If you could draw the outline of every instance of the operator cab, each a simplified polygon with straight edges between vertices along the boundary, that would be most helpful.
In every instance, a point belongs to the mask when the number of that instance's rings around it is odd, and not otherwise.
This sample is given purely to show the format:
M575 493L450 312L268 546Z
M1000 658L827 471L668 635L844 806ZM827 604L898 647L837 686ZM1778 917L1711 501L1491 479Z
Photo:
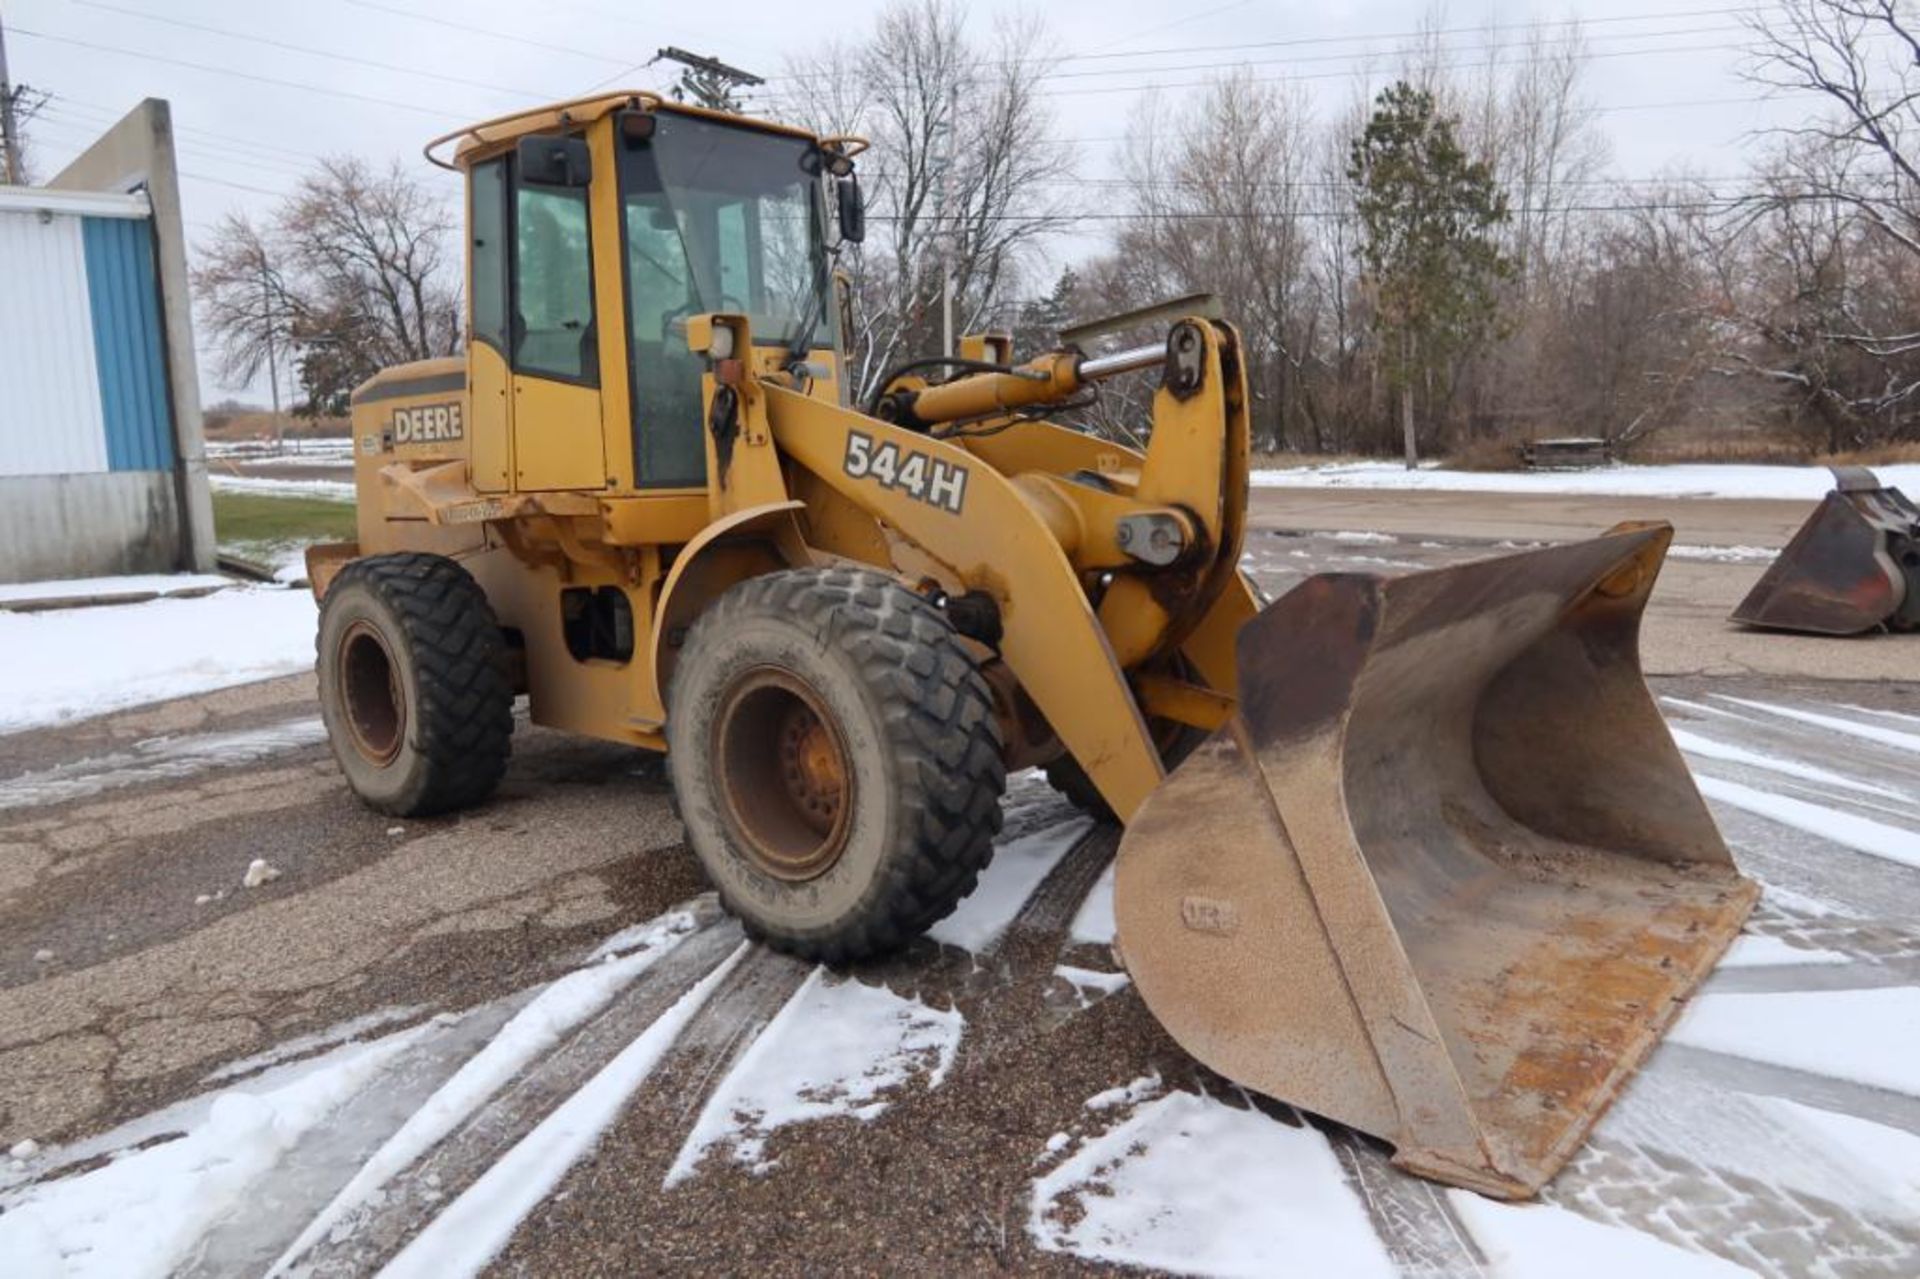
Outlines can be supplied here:
M470 349L473 483L484 492L603 489L638 491L704 490L709 479L701 385L706 359L686 345L687 318L712 312L747 316L755 350L741 354L757 372L793 367L817 393L838 400L839 340L831 262L841 243L860 239L865 221L851 158L864 144L855 139L820 139L800 131L633 94L543 110L468 130L452 164L468 176Z

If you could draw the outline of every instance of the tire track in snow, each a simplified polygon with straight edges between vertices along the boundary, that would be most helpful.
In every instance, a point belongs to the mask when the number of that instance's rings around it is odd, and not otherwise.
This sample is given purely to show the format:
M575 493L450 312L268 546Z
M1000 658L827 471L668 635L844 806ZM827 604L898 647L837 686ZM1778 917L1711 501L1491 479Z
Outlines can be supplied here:
M1441 1186L1406 1174L1392 1167L1388 1151L1381 1144L1357 1132L1314 1117L1306 1121L1323 1133L1340 1163L1347 1182L1361 1200L1378 1238L1405 1279L1470 1279L1488 1274L1486 1259Z
M739 951L744 939L735 921L712 922L671 949L598 1013L468 1115L429 1152L386 1181L377 1198L369 1198L360 1213L343 1213L328 1235L294 1258L296 1272L317 1276L362 1275L410 1244L422 1222L450 1197L470 1189L652 1028L690 992Z

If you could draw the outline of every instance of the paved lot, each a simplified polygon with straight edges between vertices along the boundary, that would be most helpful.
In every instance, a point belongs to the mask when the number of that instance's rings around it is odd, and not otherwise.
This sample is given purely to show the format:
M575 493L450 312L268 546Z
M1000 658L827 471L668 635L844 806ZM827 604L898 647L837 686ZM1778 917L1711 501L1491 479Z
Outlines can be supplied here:
M554 1031L432 1148L410 1158L303 1255L316 1274L364 1273L402 1251L471 1190L492 1221L517 1218L481 1192L568 1124L557 1121L654 1041L657 1050L579 1161L561 1164L493 1265L498 1273L632 1274L671 1266L791 1273L1093 1268L1093 1255L1152 1258L1152 1248L1095 1238L1133 1152L1124 1141L1094 1179L1051 1199L1039 1189L1163 1097L1184 1092L1249 1103L1183 1056L1118 976L1095 911L1115 833L1086 827L1035 775L1014 779L995 902L970 902L961 925L857 976L856 993L751 946L711 907L651 757L521 726L503 792L481 811L435 821L391 822L353 802L321 742L307 676L0 740L0 1149L29 1136L50 1149L0 1176L0 1206L77 1180L117 1148L155 1157L196 1122L195 1098L336 1059L346 1038L391 1047L380 1068L320 1124L294 1133L240 1211L197 1231L179 1262L185 1273L260 1272L364 1169L500 1044L550 982L607 966L595 949L626 927L669 917L673 944L597 1008ZM1769 962L1722 968L1706 996L1783 1000L1829 992L1905 998L1920 977L1920 636L1834 642L1753 636L1719 621L1764 562L1687 559L1671 563L1647 625L1648 668L1745 870L1769 889L1750 927ZM1785 1063L1774 1049L1701 1034L1666 1045L1545 1199L1557 1210L1772 1276L1920 1273L1920 1193L1862 1154L1874 1141L1822 1142L1819 1115L1866 1122L1884 1150L1920 1140L1920 1102L1834 1046L1832 1061ZM1777 546L1800 518L1790 504L1489 498L1260 491L1249 565L1270 594L1319 568L1399 571L1488 553L1489 544L1580 536L1619 517L1672 518L1687 547ZM1379 1144L1266 1103L1249 1117L1307 1140L1366 1219L1366 1244L1405 1275L1490 1274L1493 1253L1452 1196L1396 1172ZM781 1123L732 1098L794 1038L780 1011L795 999L855 999L862 988L919 1017L867 1072L890 1109L861 1113L859 1073L814 1089L822 1118ZM1220 1232L1275 1230L1285 1205L1268 1203L1215 1222ZM255 858L282 872L256 889L240 885ZM1089 1099L1140 1079L1132 1099L1090 1108ZM689 1141L717 1124L733 1134L709 1149Z

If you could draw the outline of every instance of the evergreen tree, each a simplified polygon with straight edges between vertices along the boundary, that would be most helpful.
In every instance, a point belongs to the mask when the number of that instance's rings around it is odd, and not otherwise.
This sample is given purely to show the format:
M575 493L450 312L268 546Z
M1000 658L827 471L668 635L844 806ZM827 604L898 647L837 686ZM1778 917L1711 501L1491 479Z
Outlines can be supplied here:
M1470 159L1457 140L1455 120L1438 114L1432 94L1402 81L1380 92L1366 127L1349 149L1348 178L1357 185L1356 204L1363 232L1361 253L1373 296L1372 323L1379 345L1382 372L1390 388L1398 392L1406 464L1411 469L1417 461L1414 392L1480 346L1492 333L1497 315L1496 282L1510 271L1495 242L1494 230L1508 219L1507 203L1487 164Z

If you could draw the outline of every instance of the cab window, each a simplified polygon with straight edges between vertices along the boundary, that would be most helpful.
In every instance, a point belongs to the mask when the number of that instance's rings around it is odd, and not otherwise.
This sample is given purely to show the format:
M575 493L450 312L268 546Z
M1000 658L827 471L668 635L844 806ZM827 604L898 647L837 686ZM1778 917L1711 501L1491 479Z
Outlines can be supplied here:
M515 193L514 314L513 367L519 373L597 384L587 192L582 189L561 189L518 185Z

